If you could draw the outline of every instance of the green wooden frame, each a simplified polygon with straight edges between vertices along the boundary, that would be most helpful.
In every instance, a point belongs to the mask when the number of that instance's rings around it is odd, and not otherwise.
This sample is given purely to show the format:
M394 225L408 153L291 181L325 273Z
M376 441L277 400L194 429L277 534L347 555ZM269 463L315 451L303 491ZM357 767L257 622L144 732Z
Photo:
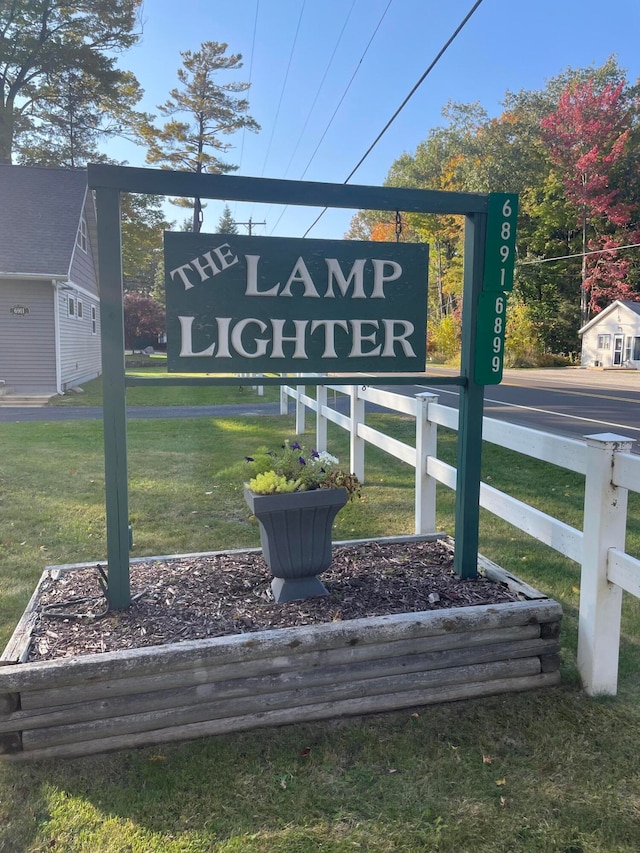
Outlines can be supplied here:
M477 573L480 481L484 387L475 383L473 364L475 348L478 298L482 290L489 195L412 189L293 181L191 173L113 166L98 164L88 166L88 185L95 193L98 223L98 265L100 288L104 400L103 407L107 534L108 598L111 609L124 609L130 605L126 386L146 384L239 384L239 377L170 377L157 379L125 378L120 192L294 205L465 215L463 318L461 370L457 377L431 377L427 374L395 375L392 384L414 384L425 378L431 385L459 385L460 391L454 566L460 577L474 577ZM340 384L361 384L362 376L339 375ZM322 384L327 379L316 377L300 377L299 384ZM290 378L264 377L263 384L290 383Z

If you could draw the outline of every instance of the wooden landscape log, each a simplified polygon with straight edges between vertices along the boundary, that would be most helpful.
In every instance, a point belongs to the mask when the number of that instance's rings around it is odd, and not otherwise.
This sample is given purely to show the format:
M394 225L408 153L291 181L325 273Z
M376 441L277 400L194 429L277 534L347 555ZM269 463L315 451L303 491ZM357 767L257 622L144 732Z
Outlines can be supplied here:
M432 704L542 688L557 685L561 679L558 671L482 682L448 685L388 694L336 701L328 701L305 706L303 717L299 708L285 708L233 717L199 722L141 732L122 734L19 752L5 756L5 760L16 761L79 756L142 746L153 745L269 726L395 710Z
M184 668L182 657L176 670L173 652L178 646L152 647L156 653L147 657L150 674L124 678L99 678L99 669L82 684L57 687L57 672L51 671L49 681L54 687L22 691L21 706L24 710L53 707L95 699L161 690L171 687L184 688L201 684L273 673L287 673L293 671L309 671L342 664L348 666L367 661L460 650L470 647L484 647L539 638L540 628L536 623L508 628L455 634L385 642L382 637L377 644L371 644L319 649L309 652L302 643L282 653L279 647L274 650L273 656L244 659L234 663L220 663L208 656L204 660L196 648L191 654L192 668ZM109 659L110 655L100 656Z
M0 753L9 760L75 756L283 724L384 711L551 686L559 683L561 606L487 560L481 565L488 577L519 592L527 601L401 614L266 631L46 661L26 662L32 625L39 587L0 660Z
M29 651L31 634L37 618L37 607L41 594L41 589L45 580L49 579L49 571L44 571L41 576L37 585L7 645L0 656L0 665L12 664L26 661Z
M19 691L38 690L53 683L61 687L125 677L136 678L168 668L175 670L206 666L208 662L235 664L240 662L323 649L350 648L419 638L443 636L558 621L562 614L561 607L553 599L540 602L524 601L498 605L483 605L436 611L427 611L273 630L158 646L9 666L0 669L0 694Z
M299 709L300 720L305 718L305 707L325 700L335 702L360 698L384 697L389 694L398 694L456 684L478 683L488 681L537 675L541 670L539 657L509 661L500 661L489 663L356 681L347 681L331 685L317 685L272 693L263 693L198 704L183 704L177 707L103 719L26 731L22 735L23 750L27 750L92 739L186 725L197 722L259 713L284 708Z
M173 685L172 673L167 671L164 683L165 689L149 692L135 693L131 683L129 693L96 700L88 700L79 695L75 704L31 710L18 710L0 720L0 733L76 723L122 715L164 710L189 704L196 705L208 702L258 696L289 690L347 683L420 672L434 671L464 666L525 658L549 659L561 648L558 640L525 639L487 645L473 645L468 648L421 654L412 654L390 658L377 658L370 661L332 666L276 672L257 676L247 675L239 668L232 679L208 682L187 687Z
M12 693L4 693L0 694L0 719L3 719L5 715L12 713L19 705L20 694L17 691ZM0 660L0 666L12 665L10 661L4 661Z

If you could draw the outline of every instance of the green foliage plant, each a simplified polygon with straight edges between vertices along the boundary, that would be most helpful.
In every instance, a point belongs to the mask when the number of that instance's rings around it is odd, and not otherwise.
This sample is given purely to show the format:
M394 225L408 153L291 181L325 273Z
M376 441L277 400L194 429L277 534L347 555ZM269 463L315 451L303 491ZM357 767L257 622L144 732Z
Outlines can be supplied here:
M450 314L443 317L440 321L433 324L429 331L429 346L430 352L444 359L445 361L455 357L460 352L459 325L454 316Z
M356 475L340 468L339 459L325 451L307 450L295 440L291 441L286 439L279 449L273 451L261 446L253 457L244 457L250 468L249 488L256 494L270 494L345 487L351 499L360 493L360 483Z
M521 301L515 301L508 304L505 347L505 362L508 367L532 367L539 364L540 350L540 344L535 325L531 318L528 306Z

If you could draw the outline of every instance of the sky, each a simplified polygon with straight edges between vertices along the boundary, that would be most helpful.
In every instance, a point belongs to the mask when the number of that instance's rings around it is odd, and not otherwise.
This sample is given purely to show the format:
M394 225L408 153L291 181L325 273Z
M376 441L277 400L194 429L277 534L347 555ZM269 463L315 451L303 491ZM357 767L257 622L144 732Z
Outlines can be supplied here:
M233 146L225 156L245 176L343 183L472 8L475 0L225 0L145 0L141 41L120 58L120 66L134 72L146 94L138 108L154 113L176 85L182 50L197 51L203 41L227 42L229 53L242 53L244 65L239 72L221 72L221 79L249 82L250 113L261 126L259 134L240 131L228 138ZM491 117L500 115L505 92L542 89L547 81L569 68L597 67L615 54L630 83L640 79L640 0L618 0L605 8L600 0L528 0L484 0L348 183L381 186L393 162L404 152L412 153L432 128L446 124L441 112L448 102L479 103ZM321 211L316 208L228 202L236 223L251 223L255 235L302 237ZM354 212L334 209L327 211L307 235L314 238L342 239ZM106 153L133 166L146 166L144 149L124 142L110 143ZM203 231L215 233L225 203L211 200L204 213ZM183 209L167 204L166 215L180 224L186 215Z

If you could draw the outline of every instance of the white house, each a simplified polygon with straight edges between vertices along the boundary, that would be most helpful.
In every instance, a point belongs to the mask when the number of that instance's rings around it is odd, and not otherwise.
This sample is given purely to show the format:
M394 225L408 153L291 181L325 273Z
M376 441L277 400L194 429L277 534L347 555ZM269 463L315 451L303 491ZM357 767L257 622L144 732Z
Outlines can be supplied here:
M617 300L596 315L578 331L582 338L581 366L586 367L615 367L640 369L640 301L627 301Z
M96 216L92 195L88 189L86 171L9 165L0 165L0 385L19 394L56 394L94 378L101 374L100 310L97 274Z

